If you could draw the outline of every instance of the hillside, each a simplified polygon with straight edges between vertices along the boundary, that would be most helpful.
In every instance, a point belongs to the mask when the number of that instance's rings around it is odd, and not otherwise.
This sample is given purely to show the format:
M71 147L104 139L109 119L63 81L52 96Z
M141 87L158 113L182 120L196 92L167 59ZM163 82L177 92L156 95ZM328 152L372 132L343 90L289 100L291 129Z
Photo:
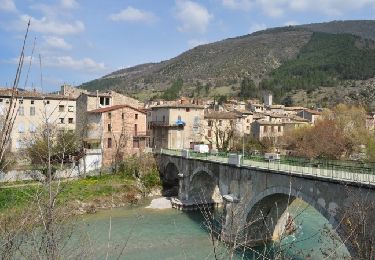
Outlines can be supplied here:
M131 68L116 71L102 78L84 84L80 87L93 90L98 89L114 89L144 99L150 98L155 95L166 90L178 79L182 79L183 85L179 94L202 96L211 95L235 95L239 93L241 80L247 78L263 88L275 90L281 101L287 95L291 95L290 90L306 90L310 92L319 87L335 86L344 85L346 80L366 80L374 76L373 50L375 35L375 21L333 21L335 22L274 28L239 37L229 39L196 47L172 59L158 63L151 63L139 65Z

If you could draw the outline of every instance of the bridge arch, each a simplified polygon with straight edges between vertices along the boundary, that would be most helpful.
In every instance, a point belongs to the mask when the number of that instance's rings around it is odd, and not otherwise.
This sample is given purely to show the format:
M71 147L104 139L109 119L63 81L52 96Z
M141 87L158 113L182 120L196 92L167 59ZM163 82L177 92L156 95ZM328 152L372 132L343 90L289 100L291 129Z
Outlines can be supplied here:
M246 208L245 213L246 222L248 225L249 238L255 242L266 241L270 239L280 218L290 204L297 198L302 200L311 206L320 213L323 217L327 219L342 241L351 255L354 256L353 247L346 238L347 234L340 227L339 222L336 217L336 209L332 210L328 210L324 207L315 199L298 190L288 187L272 187L258 194L251 200Z
M216 178L212 171L205 167L198 167L189 177L190 180L189 195L190 200L200 203L211 203L216 202L218 203L222 201L222 197L220 191L218 178Z
M178 195L179 183L179 179L178 174L180 173L179 170L178 166L173 162L172 161L168 161L165 166L161 176L163 187L163 193L167 196L176 196Z

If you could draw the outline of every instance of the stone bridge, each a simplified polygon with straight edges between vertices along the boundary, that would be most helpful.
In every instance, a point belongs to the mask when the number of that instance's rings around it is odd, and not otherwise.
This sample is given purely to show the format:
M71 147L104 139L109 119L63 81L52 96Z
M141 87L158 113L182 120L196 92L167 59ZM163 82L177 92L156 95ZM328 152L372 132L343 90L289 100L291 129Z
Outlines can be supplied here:
M186 156L166 154L161 153L156 155L162 179L171 185L178 185L178 199L185 205L222 202L227 216L223 229L228 231L226 237L230 237L234 226L239 227L245 231L247 241L252 244L267 241L275 235L275 229L279 221L289 205L297 198L301 199L313 207L325 217L337 232L351 254L355 255L353 247L348 238L348 230L340 223L345 219L346 211L357 200L373 202L375 198L375 186L372 181L332 178L325 177L321 174L304 174L297 172L265 168L248 165L241 165L240 161L216 160L208 158L190 158ZM370 222L375 224L375 218Z

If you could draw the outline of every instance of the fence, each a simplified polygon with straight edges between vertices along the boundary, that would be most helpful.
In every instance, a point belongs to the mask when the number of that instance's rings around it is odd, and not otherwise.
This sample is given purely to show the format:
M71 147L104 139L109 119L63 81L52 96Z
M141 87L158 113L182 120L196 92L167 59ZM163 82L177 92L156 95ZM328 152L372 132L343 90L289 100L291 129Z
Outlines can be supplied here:
M311 160L286 156L282 156L280 160L266 160L263 156L244 154L244 156L238 155L241 156L241 166L252 167L288 173L298 175L314 176L324 178L337 180L375 185L375 164L371 163L342 161L324 160ZM199 153L189 150L186 157L190 158L223 163L228 163L229 154L224 152L214 153ZM175 150L161 149L160 153L177 156L182 156L181 150Z

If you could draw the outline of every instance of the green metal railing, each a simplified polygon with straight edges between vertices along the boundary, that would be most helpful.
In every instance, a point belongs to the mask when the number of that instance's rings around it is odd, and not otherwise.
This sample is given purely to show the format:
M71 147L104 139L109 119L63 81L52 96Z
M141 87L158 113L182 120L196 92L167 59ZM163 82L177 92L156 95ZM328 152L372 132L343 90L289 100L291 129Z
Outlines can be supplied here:
M272 170L300 175L313 176L338 180L349 182L357 182L375 185L375 164L373 163L346 161L322 160L311 160L300 158L285 156L281 156L280 160L266 160L262 155L255 155L245 154L239 163L241 166ZM185 150L185 157L196 159L205 160L223 163L228 163L229 153L224 152L212 153L200 153L189 150ZM182 150L174 150L162 149L160 153L177 156L182 156Z

